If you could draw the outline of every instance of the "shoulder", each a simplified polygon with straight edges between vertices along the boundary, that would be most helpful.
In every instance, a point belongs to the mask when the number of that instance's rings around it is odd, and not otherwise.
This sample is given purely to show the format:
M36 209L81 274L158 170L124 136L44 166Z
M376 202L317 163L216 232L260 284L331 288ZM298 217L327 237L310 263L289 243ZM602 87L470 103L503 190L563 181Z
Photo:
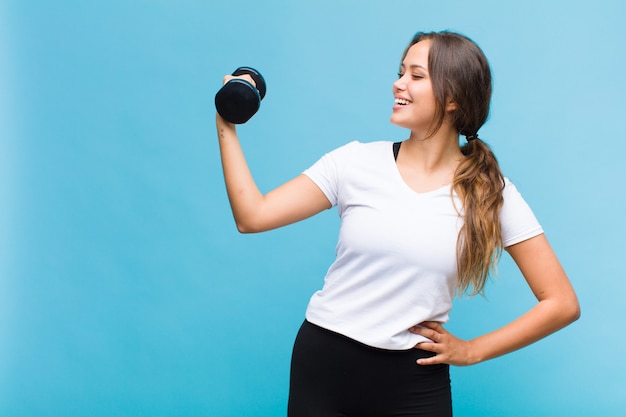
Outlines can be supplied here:
M321 157L310 169L304 172L309 173L313 171L322 171L336 175L352 172L371 171L378 167L385 165L385 160L393 160L393 153L392 142L388 141L367 142L351 141L328 152Z
M509 179L505 177L505 184L503 192L503 205L500 214L500 218L503 235L503 245L506 247L542 233L543 229L529 206L513 182Z
M507 207L514 207L518 205L527 205L521 193L516 186L508 177L504 177L504 186L502 194L504 206Z
M504 177L504 182L503 197L505 201L508 199L513 199L522 198L522 196L519 190L515 184L510 178L506 177Z
M504 193L507 193L513 190L517 191L517 189L514 184L509 178L505 176L504 179L504 190L503 188Z

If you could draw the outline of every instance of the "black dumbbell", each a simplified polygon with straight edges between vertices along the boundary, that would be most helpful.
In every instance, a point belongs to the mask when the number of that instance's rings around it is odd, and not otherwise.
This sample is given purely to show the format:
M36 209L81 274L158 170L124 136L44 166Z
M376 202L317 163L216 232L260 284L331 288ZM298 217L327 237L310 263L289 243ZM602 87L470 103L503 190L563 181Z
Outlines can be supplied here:
M215 104L218 114L227 121L236 124L241 124L247 122L259 109L261 100L265 97L266 87L265 81L261 74L253 68L247 67L240 67L231 74L237 76L248 74L255 81L256 87L246 80L239 78L229 80L217 93L215 97Z

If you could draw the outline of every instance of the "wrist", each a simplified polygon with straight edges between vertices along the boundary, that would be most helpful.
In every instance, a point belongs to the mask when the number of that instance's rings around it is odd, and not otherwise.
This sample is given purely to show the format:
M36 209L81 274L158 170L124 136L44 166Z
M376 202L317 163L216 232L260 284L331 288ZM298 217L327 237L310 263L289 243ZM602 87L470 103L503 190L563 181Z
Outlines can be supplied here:
M480 351L479 345L475 339L467 341L467 357L468 365L474 365L482 362L486 360L484 356Z
M234 130L236 125L232 123L227 121L217 112L216 113L216 124L219 126L226 126Z
M216 113L216 125L218 133L218 137L220 140L228 138L230 136L236 136L236 125L227 121L220 116L219 113Z

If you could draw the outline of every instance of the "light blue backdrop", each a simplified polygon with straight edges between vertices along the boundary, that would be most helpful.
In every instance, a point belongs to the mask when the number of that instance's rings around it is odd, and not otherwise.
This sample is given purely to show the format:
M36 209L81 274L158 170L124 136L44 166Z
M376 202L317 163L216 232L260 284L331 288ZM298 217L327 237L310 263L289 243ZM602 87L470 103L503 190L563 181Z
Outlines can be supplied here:
M3 0L0 11L0 417L95 416L280 416L285 414L290 349L310 294L321 286L323 275L333 256L338 220L334 210L294 226L260 235L239 235L234 228L223 184L214 124L213 98L224 74L243 64L258 67L268 80L268 94L258 115L239 131L258 185L266 191L301 172L325 152L351 140L405 139L407 133L389 124L391 89L402 50L416 30L454 29L470 35L485 49L494 70L495 90L491 119L480 134L494 149L505 172L517 184L537 214L579 293L584 317L566 330L519 352L473 367L452 369L456 416L623 416L626 412L625 272L622 237L626 234L623 155L626 108L624 26L626 7L623 1L378 1L255 1L145 0L69 1ZM528 309L534 301L517 270L506 257L485 298L458 301L448 328L467 339L500 326Z

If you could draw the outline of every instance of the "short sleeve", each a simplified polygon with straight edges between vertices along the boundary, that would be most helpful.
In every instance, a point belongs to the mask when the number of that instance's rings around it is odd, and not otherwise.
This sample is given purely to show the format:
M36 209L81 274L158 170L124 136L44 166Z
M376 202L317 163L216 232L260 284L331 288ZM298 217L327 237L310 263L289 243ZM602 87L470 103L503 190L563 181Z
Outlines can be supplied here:
M543 229L529 206L513 183L506 179L503 194L504 201L500 216L503 241L503 246L507 247L531 238L543 233Z
M326 154L310 167L302 173L310 178L322 191L333 206L337 205L339 193L341 172L352 149L358 142L353 141Z

